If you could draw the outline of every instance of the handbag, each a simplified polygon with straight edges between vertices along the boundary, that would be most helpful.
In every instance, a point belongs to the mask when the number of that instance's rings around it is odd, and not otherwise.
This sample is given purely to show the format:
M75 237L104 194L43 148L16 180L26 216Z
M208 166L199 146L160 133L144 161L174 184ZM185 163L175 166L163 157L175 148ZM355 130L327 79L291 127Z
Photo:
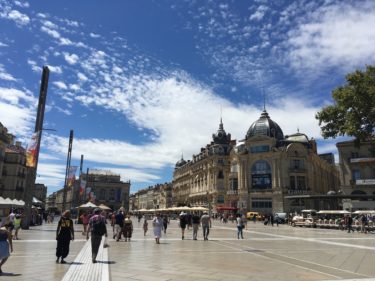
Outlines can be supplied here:
M103 248L108 248L109 246L109 244L107 242L107 237L105 237L103 245Z

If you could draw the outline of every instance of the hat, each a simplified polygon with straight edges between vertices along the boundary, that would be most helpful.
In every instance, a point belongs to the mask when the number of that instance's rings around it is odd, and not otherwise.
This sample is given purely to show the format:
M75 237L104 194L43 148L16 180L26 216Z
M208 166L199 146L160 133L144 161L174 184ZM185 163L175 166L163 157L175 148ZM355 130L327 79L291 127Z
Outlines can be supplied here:
M202 212L205 214L208 214L208 212L206 211Z
M101 209L99 208L95 208L94 211L95 215L96 214L101 212Z
M186 214L182 211L181 210L180 216L183 215L184 215Z

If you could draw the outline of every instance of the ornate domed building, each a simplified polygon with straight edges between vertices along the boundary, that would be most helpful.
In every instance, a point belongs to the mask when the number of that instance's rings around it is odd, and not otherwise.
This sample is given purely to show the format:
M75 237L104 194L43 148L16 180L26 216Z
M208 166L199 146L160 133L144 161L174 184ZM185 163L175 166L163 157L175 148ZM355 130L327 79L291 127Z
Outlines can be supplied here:
M237 204L239 209L244 212L248 210L265 213L286 212L298 211L307 207L315 208L308 205L301 198L295 199L286 199L291 195L302 195L325 194L330 190L336 190L339 183L338 172L335 166L322 159L317 153L315 140L309 138L304 134L298 132L285 137L279 125L271 119L265 109L259 119L251 125L243 142L236 146L230 156L231 169L229 182L229 186L237 187L239 196Z
M271 119L265 108L259 119L252 123L247 132L244 140L237 143L225 131L221 120L217 133L212 136L213 141L204 148L201 148L201 152L193 157L192 161L179 160L176 165L173 177L173 196L176 205L209 205L214 213L233 211L238 212L255 211L266 213L298 211L309 206L302 198L288 199L294 195L303 195L326 194L330 190L336 190L339 184L338 172L334 165L321 157L317 154L316 141L299 132L292 135L285 136L279 125Z

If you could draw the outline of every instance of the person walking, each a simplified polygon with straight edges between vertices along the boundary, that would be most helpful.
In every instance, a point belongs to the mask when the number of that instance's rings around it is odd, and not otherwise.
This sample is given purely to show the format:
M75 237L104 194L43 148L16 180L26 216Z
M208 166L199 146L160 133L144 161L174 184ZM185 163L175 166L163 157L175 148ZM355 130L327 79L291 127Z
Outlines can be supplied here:
M15 240L19 240L18 234L21 227L21 215L19 214L18 213L15 217L14 221L14 225L15 233L13 239Z
M367 233L368 221L367 217L364 213L361 217L361 233Z
M236 218L237 228L238 232L237 230L237 236L239 240L240 238L241 235L241 239L244 239L243 234L243 230L244 226L243 221L240 214L238 214Z
M80 216L80 220L81 219L83 226L83 230L82 235L86 235L87 231L88 224L89 220L89 216L86 211Z
M1 267L5 264L9 257L11 252L13 252L12 236L10 231L11 225L9 222L2 227L0 229L0 274L1 276L3 272Z
M154 217L152 222L154 235L155 236L155 240L156 244L160 244L160 240L163 224L163 219L161 218L159 213L156 213L155 217Z
M163 226L164 234L166 234L166 232L168 225L168 215L166 214L164 215L162 221L163 219Z
M182 212L181 212L179 217L180 223L179 223L180 225L182 237L182 240L184 240L184 235L186 227L188 223L186 213Z
M74 231L73 222L71 218L70 217L70 211L66 210L63 214L58 223L58 226L56 232L57 247L56 250L56 258L57 256L56 263L58 263L65 264L66 262L64 259L68 256L69 252L70 242L72 240L74 240ZM60 260L61 257L61 262Z
M16 215L13 210L12 210L7 219L8 219L8 225L9 223L8 231L10 231L11 235L13 234L14 224L15 217Z
M129 243L132 236L133 228L133 224L129 214L127 214L124 220L122 232L123 232L125 240L125 242L129 241Z
M91 237L92 259L92 263L96 263L97 262L96 258L98 253L100 244L102 239L103 234L106 238L107 236L107 231L105 219L101 214L101 209L97 208L94 211L94 215L90 218L89 223L88 230L86 238L88 241L89 237L89 233L91 232Z
M211 221L210 216L209 216L207 211L205 211L201 217L201 222L203 233L204 240L208 240L209 230L211 226Z
M148 229L148 222L146 216L144 218L143 226L144 236L146 236Z
M199 213L193 213L192 218L193 235L193 240L197 240L197 236L200 223L200 218L198 214Z
M350 215L346 215L345 220L346 226L349 234L351 230L353 233L354 231L354 229L352 227L353 220L351 216Z
M115 216L114 221L114 234L113 236L116 241L119 241L121 238L122 231L124 224L124 222L125 218L123 213L120 209Z

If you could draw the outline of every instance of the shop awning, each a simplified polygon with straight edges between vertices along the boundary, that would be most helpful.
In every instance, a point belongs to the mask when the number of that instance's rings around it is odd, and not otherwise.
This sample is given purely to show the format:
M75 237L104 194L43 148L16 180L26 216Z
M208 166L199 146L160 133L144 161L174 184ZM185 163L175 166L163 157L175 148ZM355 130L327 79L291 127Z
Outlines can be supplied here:
M220 206L215 209L218 211L222 211L227 210L234 211L238 209L239 208L227 206Z

